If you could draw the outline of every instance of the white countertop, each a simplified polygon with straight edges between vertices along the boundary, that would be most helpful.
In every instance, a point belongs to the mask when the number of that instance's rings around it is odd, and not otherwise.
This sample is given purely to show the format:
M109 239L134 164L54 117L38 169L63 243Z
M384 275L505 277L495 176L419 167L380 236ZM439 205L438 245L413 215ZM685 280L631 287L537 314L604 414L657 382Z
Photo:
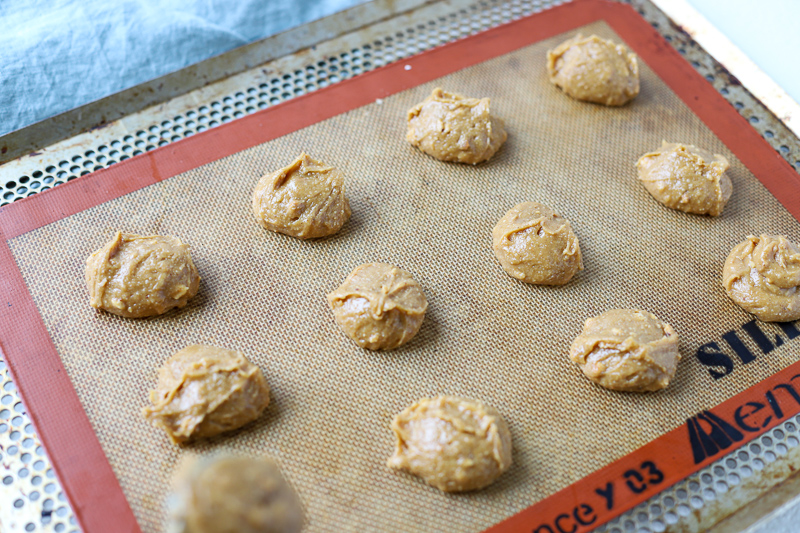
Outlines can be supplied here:
M722 33L766 74L792 97L795 102L800 102L800 31L800 0L686 0Z

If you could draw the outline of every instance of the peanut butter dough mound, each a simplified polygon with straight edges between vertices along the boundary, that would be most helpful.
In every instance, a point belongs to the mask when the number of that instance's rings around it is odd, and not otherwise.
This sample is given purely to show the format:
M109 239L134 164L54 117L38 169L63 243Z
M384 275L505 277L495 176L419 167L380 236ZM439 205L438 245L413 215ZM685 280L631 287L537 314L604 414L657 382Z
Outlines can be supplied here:
M167 503L171 520L168 533L300 533L303 522L303 514L300 501L296 493L283 477L276 461L269 457L252 458L229 455L220 455L200 458L191 456L180 463L173 481L173 491L168 498Z
M429 97L408 111L408 121L407 140L426 154L443 161L476 164L490 159L507 139L503 121L490 113L490 98L469 98L453 93L448 93L437 87Z
M286 167L264 176L259 181L254 190L252 200L252 209L259 223L267 229L302 239L307 239L323 237L337 233L351 216L351 210L345 194L344 178L339 170L311 158L307 154L303 153Z
M162 314L176 307L183 307L199 290L200 277L191 259L188 245L182 243L178 238L169 236L144 236L117 232L114 238L87 259L85 277L90 297L90 306L124 317L137 318Z
M732 182L725 172L729 167L729 163L723 155L713 154L695 146L663 141L660 149L642 156L637 163L639 178L653 197L668 207L689 213L719 216L722 212L732 193Z
M597 384L612 390L637 392L654 391L665 388L674 375L681 356L678 351L678 336L671 326L646 311L629 309L615 309L589 319L585 323L583 331L573 342L570 353L571 360L578 364L586 376Z
M510 432L501 414L495 409L477 400L450 396L441 396L430 399L422 399L395 416L391 425L396 437L396 448L394 454L388 459L387 466L392 469L405 471L420 477L431 486L446 492L460 492L481 489L491 484L510 467L512 460L512 448Z
M143 415L155 425L165 430L174 443L183 443L193 439L212 436L238 428L258 418L269 403L269 388L260 369L254 365L240 352L210 346L192 345L177 352L168 359L160 370L157 388L149 394L153 406L143 408Z
M336 322L343 331L361 347L372 350L391 350L404 344L413 338L419 330L424 318L427 307L427 301L421 287L411 274L390 264L380 263L369 263L357 267L338 288L327 296Z
M570 281L577 271L583 269L581 253L578 240L568 221L554 212L551 208L535 202L525 202L517 205L507 212L493 229L493 247L495 255L506 272L511 276L527 283L547 285L563 285Z
M639 76L637 58L635 54L631 53L622 45L596 36L584 37L580 35L566 41L547 54L547 65L551 82L562 89L566 94L576 99L612 106L624 105L639 94Z
M733 301L745 310L764 322L775 322L794 321L800 319L800 249L785 236L761 235L760 237L750 236L732 250L724 265L723 274L723 285Z

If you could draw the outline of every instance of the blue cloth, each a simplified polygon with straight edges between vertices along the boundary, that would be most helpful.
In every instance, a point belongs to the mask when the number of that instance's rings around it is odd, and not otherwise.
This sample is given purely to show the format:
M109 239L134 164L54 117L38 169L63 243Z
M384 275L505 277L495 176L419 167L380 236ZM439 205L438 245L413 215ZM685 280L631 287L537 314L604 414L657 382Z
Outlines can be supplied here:
M100 0L0 0L0 135L174 71L237 47L364 2L358 0Z

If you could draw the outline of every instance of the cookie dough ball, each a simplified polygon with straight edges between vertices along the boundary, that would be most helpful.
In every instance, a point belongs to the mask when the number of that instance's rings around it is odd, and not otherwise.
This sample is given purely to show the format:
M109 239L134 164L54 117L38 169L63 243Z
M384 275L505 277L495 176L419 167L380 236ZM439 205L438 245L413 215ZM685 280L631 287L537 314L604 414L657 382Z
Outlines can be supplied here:
M114 238L87 259L85 277L92 307L125 317L134 318L146 317L163 314L173 308L182 307L199 291L200 276L191 259L188 245L182 243L178 238L169 236L146 236L117 232Z
M307 239L323 237L337 233L350 217L351 211L345 192L344 178L339 170L311 158L303 152L288 166L262 177L254 189L252 200L252 208L258 222L267 229L302 239Z
M635 54L629 52L624 46L596 36L584 37L580 35L566 41L547 54L547 66L551 82L562 89L568 95L576 99L612 106L624 105L639 94L639 76L637 58Z
M260 369L254 365L240 352L210 346L192 345L177 352L166 361L160 370L157 388L149 394L153 406L143 408L143 415L155 425L164 429L174 443L183 443L196 438L209 437L238 428L258 418L269 403L269 388Z
M493 229L493 250L498 260L504 269L510 276L528 283L546 285L563 285L570 281L577 271L583 268L579 242L568 221L554 212L551 208L535 202L525 202L517 205L507 212Z
M680 356L678 349L678 336L671 326L650 313L641 310L615 309L589 319L585 323L583 331L573 342L570 353L571 360L578 364L586 376L596 383L611 390L636 392L655 391L665 388L675 373Z
M421 399L396 416L391 424L396 437L396 450L387 463L389 468L408 472L418 476L432 486L446 492L460 492L481 489L493 483L512 464L511 449L511 436L505 420L497 410L477 400L450 396L442 396L430 399Z
M767 322L795 321L800 319L800 248L784 236L761 235L760 237L750 236L732 250L724 265L723 274L723 284L728 294L734 302L748 312L753 314L760 320Z
M729 163L722 155L714 154L695 146L663 141L660 149L642 156L637 163L639 178L646 188L655 199L668 207L690 213L717 216L721 214L732 193L731 181L725 172L729 167Z
M427 300L420 285L411 274L390 264L380 263L369 263L357 267L336 290L327 295L336 322L345 334L355 341L361 347L372 350L389 350L400 346L411 340L419 330L424 318L427 307Z
M476 164L490 159L507 139L503 121L490 113L490 98L470 98L436 88L429 97L408 111L408 121L407 140L425 153L443 161Z
M167 501L171 520L168 533L300 533L303 522L303 513L299 497L284 478L276 461L268 457L254 458L222 455L202 458L191 457L180 464L173 482L174 488Z

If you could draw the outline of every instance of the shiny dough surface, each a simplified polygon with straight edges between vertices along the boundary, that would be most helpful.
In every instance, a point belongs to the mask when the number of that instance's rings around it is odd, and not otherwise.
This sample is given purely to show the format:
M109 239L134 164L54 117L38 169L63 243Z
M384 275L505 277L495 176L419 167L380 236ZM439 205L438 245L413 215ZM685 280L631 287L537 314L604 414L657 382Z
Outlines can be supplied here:
M664 141L659 149L641 156L636 165L640 181L656 200L668 207L690 213L715 216L721 215L732 194L732 183L726 172L730 165L725 157L691 145Z
M580 34L566 41L547 53L547 67L551 82L562 89L565 93L575 99L612 106L624 105L638 95L640 87L637 55L629 52L626 47L595 35L584 37Z
M407 140L423 152L442 161L476 164L490 159L500 148L507 138L503 120L492 115L490 109L491 103L489 98L472 98L447 92L437 87L425 100L412 108L408 112Z
M388 350L396 348L406 343L416 335L422 324L428 304L422 288L410 273L392 265L384 263L368 263L355 268L341 285L327 296L335 321L344 333L362 347L373 350Z
M498 222L492 232L494 253L504 270L511 276L527 283L547 285L562 285L569 282L578 271L583 269L582 257L579 242L568 221L554 212L551 208L535 202L525 202L517 205L507 212Z
M258 418L269 403L269 387L260 369L249 361L241 352L203 345L192 345L177 352L166 361L159 371L157 387L149 394L152 405L143 409L144 416L155 425L163 429L174 443L183 443L193 439L212 436L238 428Z
M660 390L667 386L674 375L681 357L678 350L678 335L671 326L649 312L633 309L613 309L586 321L582 333L574 340L569 355L589 379L606 388L619 391L643 392Z
M338 169L311 158L308 154L302 153L291 163L285 167L263 176L256 185L252 197L252 210L258 222L267 229L302 239L320 238L337 233L351 216L351 209L345 194L344 176Z
M147 236L118 232L109 242L90 256L86 261L85 278L90 297L90 306L124 317L139 318L159 315L177 307L183 307L199 290L200 276L192 261L188 246L175 237L157 235Z
M776 322L793 321L800 319L800 248L785 236L779 235L750 236L743 242L734 247L725 262L723 269L723 286L733 301L745 310L766 322Z
M445 492L460 492L481 489L493 483L512 463L511 436L505 420L497 410L478 400L453 396L420 399L393 418L392 426L396 439L396 450L387 463L389 468L407 472L420 477L427 483Z

